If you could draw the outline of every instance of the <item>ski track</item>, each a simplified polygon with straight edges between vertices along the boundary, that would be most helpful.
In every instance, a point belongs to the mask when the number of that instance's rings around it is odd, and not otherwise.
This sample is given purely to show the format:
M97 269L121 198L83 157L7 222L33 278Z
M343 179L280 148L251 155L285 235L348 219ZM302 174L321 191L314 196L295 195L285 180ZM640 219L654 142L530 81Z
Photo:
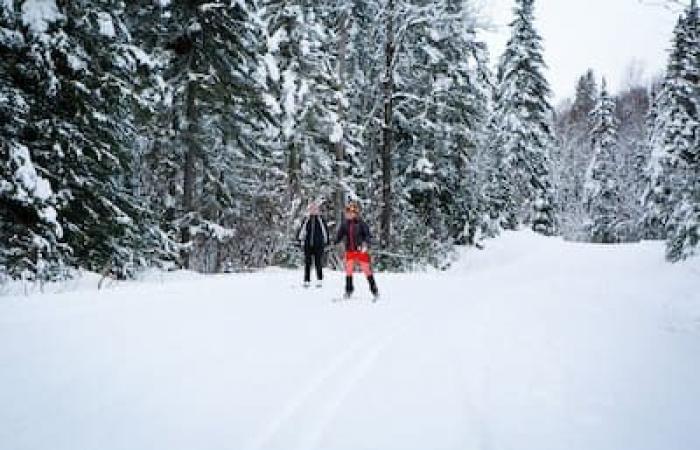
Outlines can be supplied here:
M401 330L405 329L407 322L416 313L404 313L401 317L388 326L389 332L385 334L371 334L348 348L328 364L294 397L285 404L280 414L274 417L262 431L245 448L249 450L264 450L284 428L292 426L294 418L306 408L318 408L314 401L320 401L325 405L311 427L299 427L311 429L300 433L299 450L316 448L327 426L332 420L334 414L354 387L371 368L376 359Z
M364 349L365 356L350 364L351 369L348 374L341 374L341 382L333 394L325 400L325 404L321 409L316 421L312 422L311 426L308 431L302 433L302 438L298 450L312 450L318 448L325 431L334 418L343 403L371 369L378 358L400 333L408 328L410 319L416 314L408 314L394 325L389 327L391 331L378 341L372 340L368 348Z

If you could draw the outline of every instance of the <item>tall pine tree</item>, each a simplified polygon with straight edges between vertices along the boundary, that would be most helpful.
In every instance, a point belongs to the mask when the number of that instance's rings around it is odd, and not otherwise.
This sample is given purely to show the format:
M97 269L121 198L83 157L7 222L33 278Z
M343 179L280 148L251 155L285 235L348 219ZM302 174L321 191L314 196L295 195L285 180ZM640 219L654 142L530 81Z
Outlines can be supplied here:
M585 208L583 203L584 183L585 175L593 154L590 139L590 134L592 127L591 113L595 107L598 99L598 88L593 71L589 70L577 80L573 102L558 112L556 122L556 131L558 143L553 156L554 168L553 174L560 229L561 234L567 239L576 240L585 240L586 236L582 226L585 221Z
M521 223L530 224L535 230L544 234L554 234L556 227L550 173L550 155L554 144L553 127L553 112L549 102L550 88L544 74L546 67L542 54L541 38L534 27L534 0L516 0L510 38L498 66L494 107L489 143L496 160L487 188L490 204L490 214L504 228L515 228Z
M619 213L621 202L621 187L618 182L617 172L618 126L615 111L615 102L608 92L605 80L603 80L601 91L596 107L592 113L593 125L591 133L591 142L594 154L586 175L584 201L589 216L586 226L589 241L599 243L614 243L619 241L619 232L620 220Z
M248 248L249 241L239 238L258 225L260 216L276 219L269 192L259 189L257 177L276 178L274 167L265 167L269 159L268 137L270 112L263 102L264 83L258 76L265 44L262 24L258 19L257 3L251 1L174 1L129 4L133 33L143 45L146 55L154 62L150 90L154 93L153 112L143 119L143 133L150 141L144 157L154 175L149 188L153 206L162 218L162 226L173 239L182 243L181 266L204 271L220 271L226 266L259 265L270 261L278 240L270 236L257 242L262 247Z
M645 197L647 210L646 223L662 227L668 239L667 257L674 262L696 253L700 237L700 136L700 18L697 1L693 0L681 16L675 29L667 72L663 83L655 99L650 121L649 142L651 161L649 168L649 184Z
M53 193L44 195L46 201L54 204L65 245L65 256L70 264L101 271L108 270L119 276L128 276L143 262L136 250L142 240L144 211L137 205L131 185L133 131L130 119L130 96L128 76L118 64L128 46L129 35L123 23L123 3L110 1L76 1L60 5L51 0L40 4L33 1L4 3L2 48L4 71L3 88L22 101L18 105L20 114L6 130L9 138L14 165L34 163L39 180L47 180Z

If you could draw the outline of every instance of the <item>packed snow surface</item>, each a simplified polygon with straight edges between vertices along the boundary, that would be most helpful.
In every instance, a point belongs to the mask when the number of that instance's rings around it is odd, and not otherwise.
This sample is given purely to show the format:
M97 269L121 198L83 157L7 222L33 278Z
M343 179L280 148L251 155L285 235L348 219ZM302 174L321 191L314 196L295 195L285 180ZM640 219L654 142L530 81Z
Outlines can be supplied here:
M465 250L460 261L447 273L378 274L382 302L370 304L365 283L358 277L356 302L332 303L342 288L342 273L328 273L323 289L302 290L298 271L269 270L262 273L203 277L184 273L180 279L121 284L102 291L79 289L72 292L0 298L0 448L10 450L292 449L473 450L697 450L700 446L700 268L697 259L677 266L664 263L662 246L655 243L615 246L573 244L520 231L488 243L486 251Z

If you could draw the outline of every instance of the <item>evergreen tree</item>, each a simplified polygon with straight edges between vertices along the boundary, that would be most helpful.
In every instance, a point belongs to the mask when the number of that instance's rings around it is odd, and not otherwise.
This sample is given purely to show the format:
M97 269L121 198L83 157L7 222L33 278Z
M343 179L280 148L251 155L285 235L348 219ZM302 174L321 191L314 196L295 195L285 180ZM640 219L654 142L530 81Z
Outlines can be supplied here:
M585 208L583 203L584 181L586 171L593 155L590 140L590 133L592 128L591 115L598 98L598 88L593 71L589 70L577 80L573 103L559 112L556 122L556 132L558 140L553 157L555 170L553 174L556 193L557 216L559 217L560 231L565 238L575 240L585 239L585 233L582 227L585 220Z
M338 67L338 38L335 32L344 11L331 2L283 1L274 0L266 3L264 16L267 33L268 51L264 57L264 70L269 94L268 101L280 126L271 144L283 158L281 169L286 175L286 198L290 207L284 209L285 214L277 223L292 223L302 215L300 210L304 208L309 199L320 201L333 212L339 185L337 177L336 147L344 142L344 127L341 120L343 102L338 71L328 69ZM292 245L281 258L289 260L294 258L295 249Z
M667 225L668 240L667 245L667 257L672 261L679 261L697 253L700 242L700 13L696 0L692 0L686 13L684 35L680 40L686 39L687 48L682 57L680 75L672 84L670 108L665 112L673 119L665 137L666 151L674 172L671 178L671 201L674 206Z
M592 114L593 124L591 139L594 155L586 175L585 190L585 203L589 217L586 227L590 241L598 243L614 243L619 241L619 230L620 222L619 211L621 203L621 188L617 177L618 123L615 112L615 102L608 92L605 81L603 82L599 100Z
M360 92L377 92L379 99L369 97L359 108L369 110L365 117L359 118L369 140L363 143L366 163L359 167L362 174L369 182L359 186L355 193L370 200L378 223L386 223L382 216L387 176L385 156L389 142L390 221L391 239L381 253L384 257L380 263L386 267L401 268L412 262L442 266L447 265L453 242L473 242L479 220L479 187L475 182L478 151L483 141L483 129L488 113L489 96L488 85L489 79L486 49L476 36L474 16L470 2L440 1L395 1L374 29L377 35L367 33L367 27L356 37L370 40L361 46L353 44L352 55L381 60L383 73L373 73L377 81L365 79L366 70L355 79L365 87ZM384 129L386 123L391 123L391 130Z
M145 157L154 175L150 189L154 207L163 221L162 225L172 239L182 242L181 265L204 271L218 271L229 265L248 263L259 264L274 253L277 240L270 237L257 241L263 248L241 247L240 233L249 233L260 219L253 209L268 204L270 192L259 190L256 168L262 171L265 179L276 178L275 167L264 167L269 155L268 138L270 112L263 102L264 82L259 79L260 55L264 51L263 28L258 19L257 5L251 1L172 1L130 5L131 28L154 65L150 88L154 97L154 113L146 117L143 132L150 140ZM262 214L274 220L276 214L267 212Z
M468 181L474 181L473 164L478 150L483 141L483 131L488 113L489 91L484 87L489 77L485 47L476 36L471 12L464 2L443 1L432 3L432 20L417 20L426 13L422 3L412 4L415 24L408 29L397 58L394 109L396 120L394 135L397 150L400 155L395 164L395 186L401 213L391 222L395 224L409 220L426 228L428 232L417 230L406 234L417 235L411 238L433 241L422 254L436 261L444 260L453 242L471 241L478 222L478 186ZM401 205L404 198L409 204Z
M125 276L178 250L181 267L213 272L296 262L289 236L306 199L322 199L337 215L349 197L362 203L379 245L375 251L379 267L403 269L425 265L448 266L454 243L476 244L481 233L527 224L546 235L556 231L550 159L555 144L540 39L533 27L533 1L517 0L511 38L499 66L495 96L485 46L479 39L474 2L455 0L404 0L336 2L299 0L185 1L126 2L111 0L80 0L68 2L26 0L0 2L0 124L2 156L0 260L8 276L56 279L68 265ZM559 201L580 197L578 173L556 172L557 182L565 179L567 193ZM583 77L572 115L577 116L593 83ZM557 152L557 163L579 164L584 150L570 161Z
M643 238L642 218L644 211L641 201L645 187L645 178L644 174L648 159L645 138L646 119L649 113L650 103L649 91L647 87L641 86L631 86L617 96L617 105L616 109L619 126L618 133L618 157L617 175L620 185L626 188L621 190L622 202L620 206L619 213L623 221L620 228L620 239L626 242L638 241Z
M647 163L643 174L644 188L640 200L642 207L641 227L643 236L648 239L662 240L666 238L666 224L668 220L668 198L669 194L666 177L665 159L661 158L659 153L653 149L657 147L656 138L660 130L654 130L660 111L660 98L659 93L662 86L653 86L652 91L652 102L646 122L645 139L645 150Z
M60 269L68 252L58 244L63 231L57 219L56 207L57 199L47 179L47 169L37 165L30 150L25 144L25 131L30 124L33 106L42 92L38 87L40 77L38 55L30 50L27 36L21 30L23 26L20 15L13 4L5 2L0 7L0 150L2 157L0 171L0 281L3 277L37 279L51 279L60 276Z
M319 148L329 148L329 131L326 123L331 104L323 95L332 89L327 72L329 65L328 50L329 38L319 13L319 4L315 2L271 1L266 6L266 18L269 52L265 57L269 88L274 94L274 107L279 117L281 131L279 137L281 149L288 157L287 169L291 199L322 194L318 192L313 193L313 181L328 180L332 174L325 172L331 168L330 152L321 152Z
M15 163L34 164L40 179L48 180L53 196L47 194L45 199L54 204L71 264L99 271L108 270L120 276L128 276L142 262L135 251L138 240L142 240L141 211L137 206L130 188L132 130L129 118L129 98L128 83L118 64L120 52L128 45L128 34L123 24L123 10L121 2L76 1L60 7L52 1L41 3L25 2L17 8L6 2L3 17L7 25L3 34L13 38L3 41L5 74L3 86L23 101L20 105L23 118L14 121L13 130L7 130L11 138Z
M493 119L491 127L490 148L498 160L493 169L504 172L490 175L490 180L497 185L489 187L490 197L497 200L491 205L492 215L498 215L500 225L506 228L514 228L520 223L531 224L536 231L551 235L555 230L550 174L550 155L554 142L552 119L553 112L548 100L550 93L549 85L543 73L546 67L542 55L541 39L534 27L534 0L516 0L514 11L515 18L511 24L511 37L502 56L498 67Z
M577 82L574 101L569 116L569 122L592 129L592 122L590 114L595 107L597 102L599 93L594 71L590 68L585 74L581 76Z
M695 253L700 237L700 189L698 183L700 176L700 21L697 2L693 0L686 11L682 14L674 31L673 45L665 79L654 101L649 134L649 146L651 154L648 179L649 183L645 197L647 212L645 219L647 224L663 227L668 240L667 257L674 262Z

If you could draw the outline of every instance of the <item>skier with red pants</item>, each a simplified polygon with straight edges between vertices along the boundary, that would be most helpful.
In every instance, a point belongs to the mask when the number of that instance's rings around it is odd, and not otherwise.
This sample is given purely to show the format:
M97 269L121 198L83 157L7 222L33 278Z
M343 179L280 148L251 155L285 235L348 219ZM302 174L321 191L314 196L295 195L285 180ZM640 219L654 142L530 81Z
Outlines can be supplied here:
M369 226L359 217L360 209L358 203L352 202L347 205L345 212L346 218L338 229L335 242L337 244L344 242L345 246L345 266L346 276L345 297L350 298L354 290L353 281L353 273L356 264L359 264L368 281L370 289L376 302L379 296L379 292L372 272L370 256L368 250L371 240L371 236Z

